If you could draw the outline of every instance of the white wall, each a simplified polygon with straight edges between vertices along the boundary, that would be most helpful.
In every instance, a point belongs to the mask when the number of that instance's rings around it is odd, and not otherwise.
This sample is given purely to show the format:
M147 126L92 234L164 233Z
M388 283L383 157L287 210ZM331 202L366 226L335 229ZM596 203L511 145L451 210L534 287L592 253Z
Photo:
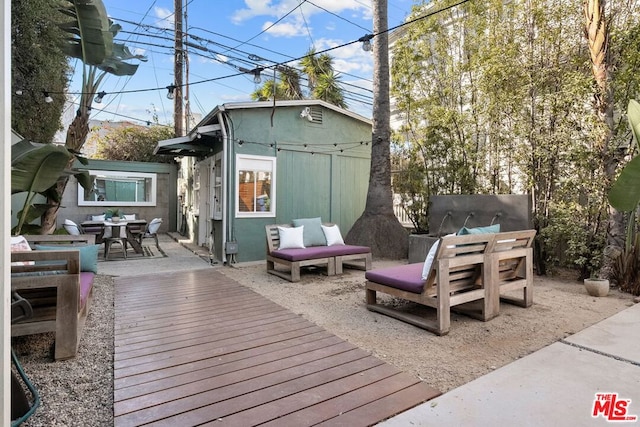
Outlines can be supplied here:
M10 425L10 275L10 204L3 202L0 214L0 235L2 239L2 256L0 260L0 271L2 275L0 280L2 300L0 307L0 317L2 321L2 338L0 342L0 351L2 358L2 366L0 378L0 425L6 426ZM11 88L10 61L11 56L10 39L10 12L11 2L4 1L0 14L0 21L2 25L2 32L0 36L2 51L0 58L0 69L5 71L1 73L2 88L1 92L2 96L0 103L0 128L3 144L0 172L1 199L8 200L10 195L11 137L10 127L11 119Z

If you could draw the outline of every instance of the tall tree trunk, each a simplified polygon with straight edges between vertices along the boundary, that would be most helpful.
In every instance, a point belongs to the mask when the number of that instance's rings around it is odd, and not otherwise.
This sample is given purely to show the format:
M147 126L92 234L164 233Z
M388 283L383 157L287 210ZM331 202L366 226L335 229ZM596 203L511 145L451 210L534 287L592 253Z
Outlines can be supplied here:
M585 29L592 65L592 70L596 85L596 90L594 96L594 107L601 127L596 146L601 158L601 165L606 181L605 189L609 189L615 177L617 167L620 161L615 149L610 146L614 132L614 106L613 91L611 85L611 72L613 68L612 59L609 52L609 23L606 18L605 7L606 0L586 0L584 4L585 10ZM614 261L621 252L624 245L625 233L624 214L609 206L606 240L601 275L606 278L611 278Z
M89 116L87 108L80 108L78 113L70 125L67 132L65 145L71 152L75 153L79 152L87 138L89 131ZM56 191L60 200L50 199L46 202L50 205L41 218L41 234L51 234L57 229L57 216L61 200L69 180L69 176L65 176L60 179L56 185ZM74 156L69 165L70 169L75 161L75 160ZM85 111L84 115L81 111Z
M390 136L389 65L388 45L387 0L374 0L373 5L373 30L376 35L373 41L374 69L373 76L373 125L370 175L365 210L346 236L346 242L368 246L371 248L373 256L394 259L406 258L408 251L408 234L394 214L391 181Z

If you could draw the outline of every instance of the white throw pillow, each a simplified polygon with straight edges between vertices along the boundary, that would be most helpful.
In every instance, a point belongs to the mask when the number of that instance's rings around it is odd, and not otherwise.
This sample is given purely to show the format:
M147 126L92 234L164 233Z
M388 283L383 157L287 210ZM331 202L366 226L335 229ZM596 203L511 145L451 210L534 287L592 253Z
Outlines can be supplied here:
M421 275L422 280L427 280L432 265L436 255L437 250L439 246L440 239L433 244L428 253L426 257L425 262L423 267L422 276ZM446 237L454 236L457 234L453 233L445 236ZM447 248L454 248L456 245L448 245Z
M431 247L426 257L423 268L421 279L423 280L427 280L438 248L440 240L437 240Z
M125 221L136 220L136 214L133 214L127 215L126 214L122 216Z
M345 245L338 226L339 225L327 226L322 225L322 229L325 236L327 242L327 246L340 245Z
M63 225L66 231L71 235L80 235L81 233L79 228L77 224L69 219L65 219L64 223Z
M286 249L305 248L304 243L303 237L303 233L304 225L299 227L278 227L280 241L279 245L279 249Z
M507 243L516 242L516 239L514 238L510 239L497 240L496 243L498 244ZM508 246L506 245L502 247L499 249L503 251L511 250L513 247L514 246Z
M11 236L10 246L11 248L11 252L18 251L30 251L32 250L28 242L24 236L20 235L21 236ZM25 265L35 265L34 261L25 261L23 262L12 262L11 264L12 266Z
M105 216L103 213L102 215L92 216L92 221L105 221Z

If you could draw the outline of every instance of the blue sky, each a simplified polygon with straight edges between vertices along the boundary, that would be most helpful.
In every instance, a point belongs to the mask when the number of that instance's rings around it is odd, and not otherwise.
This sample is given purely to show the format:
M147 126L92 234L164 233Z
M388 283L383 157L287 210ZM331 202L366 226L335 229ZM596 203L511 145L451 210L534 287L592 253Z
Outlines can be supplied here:
M346 44L372 32L371 0L246 0L242 1L206 0L182 0L187 12L184 30L189 34L188 41L198 47L189 47L189 108L196 114L205 115L217 105L228 102L250 101L250 94L258 87L253 81L253 75L241 73L238 68L253 69L259 66L285 63L296 67L296 59L302 57L313 46L318 52ZM137 73L131 77L107 76L100 87L107 95L101 104L94 104L93 118L103 120L144 122L153 120L154 111L160 124L173 123L173 102L166 98L166 87L174 82L173 55L174 0L103 0L109 16L124 28L117 38L136 52L145 54L149 61L140 63ZM371 117L372 58L370 52L363 51L359 42L326 52L334 58L334 69L340 73L349 109L366 117ZM411 9L412 0L388 0L389 28L401 24ZM74 61L75 72L69 92L80 92L82 64ZM273 75L269 72L262 75L263 80Z

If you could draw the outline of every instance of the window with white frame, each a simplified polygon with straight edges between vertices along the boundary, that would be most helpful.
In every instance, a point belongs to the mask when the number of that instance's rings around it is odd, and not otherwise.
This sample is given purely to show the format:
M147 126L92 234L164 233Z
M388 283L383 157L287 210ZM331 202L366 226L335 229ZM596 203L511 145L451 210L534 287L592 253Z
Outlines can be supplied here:
M275 200L276 190L275 186L276 168L276 157L241 155L236 155L236 217L275 217Z
M150 173L130 172L91 170L89 172L94 178L93 188L88 192L78 183L78 206L156 206L156 174Z

